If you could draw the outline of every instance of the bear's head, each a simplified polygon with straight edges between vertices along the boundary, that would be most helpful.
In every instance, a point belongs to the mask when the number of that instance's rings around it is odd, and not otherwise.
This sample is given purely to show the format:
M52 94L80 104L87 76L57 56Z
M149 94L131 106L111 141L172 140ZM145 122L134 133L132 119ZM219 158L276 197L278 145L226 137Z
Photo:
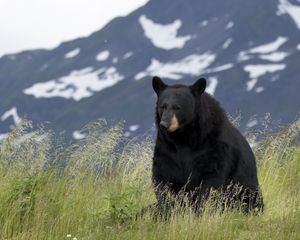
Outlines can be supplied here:
M189 86L185 85L173 85L169 86L163 82L160 78L155 76L152 81L153 88L157 95L156 117L157 125L162 129L170 133L174 132L182 128L192 122L195 117L196 111L195 111L197 100L205 90L206 86L206 81L203 77L196 81L193 85Z

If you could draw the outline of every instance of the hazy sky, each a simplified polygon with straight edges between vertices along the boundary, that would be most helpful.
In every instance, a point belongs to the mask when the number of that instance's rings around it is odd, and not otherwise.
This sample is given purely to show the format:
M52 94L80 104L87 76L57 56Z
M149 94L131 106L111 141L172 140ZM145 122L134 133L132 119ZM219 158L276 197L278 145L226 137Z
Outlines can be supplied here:
M126 15L135 9L145 4L149 0L0 0L0 56L7 53L14 53L25 49L44 48L53 48L63 41L70 40L82 36L86 36L104 26L108 21L117 16L122 16Z

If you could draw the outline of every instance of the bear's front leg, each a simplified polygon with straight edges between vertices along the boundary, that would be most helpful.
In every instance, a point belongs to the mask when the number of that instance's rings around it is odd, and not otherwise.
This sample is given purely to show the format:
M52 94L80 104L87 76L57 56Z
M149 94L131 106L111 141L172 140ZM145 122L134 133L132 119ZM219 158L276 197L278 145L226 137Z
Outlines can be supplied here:
M155 214L159 217L165 220L169 218L173 209L175 205L175 198L176 198L172 192L172 191L169 185L167 184L163 184L162 182L159 184L154 184L154 191L156 196L157 202L155 209Z
M196 214L198 215L202 212L206 202L212 197L215 198L211 200L218 201L222 199L221 195L222 189L225 183L223 178L220 176L216 177L209 177L202 180L200 186L195 188L195 190L190 192L190 200L191 204L193 207ZM212 194L212 193L218 193L213 195ZM221 199L216 199L216 197L220 198Z

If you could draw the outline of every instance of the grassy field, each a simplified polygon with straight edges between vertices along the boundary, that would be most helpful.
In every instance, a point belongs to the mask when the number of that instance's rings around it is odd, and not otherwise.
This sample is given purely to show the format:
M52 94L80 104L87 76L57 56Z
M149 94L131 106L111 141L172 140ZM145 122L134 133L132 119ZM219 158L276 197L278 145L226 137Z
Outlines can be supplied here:
M150 140L127 140L122 138L122 126L107 128L104 120L87 127L88 137L78 145L63 147L51 134L45 135L45 130L30 134L30 124L25 123L11 134L0 146L0 239L60 239L177 239L198 239L211 240L224 239L256 240L267 239L300 239L300 148L294 146L294 138L299 134L300 121L295 122L292 126L276 135L266 135L265 139L258 144L255 150L258 164L259 178L265 202L265 212L259 216L245 216L238 212L229 211L222 214L207 208L201 217L196 217L189 208L180 214L174 214L169 221L154 220L149 213L140 218L135 217L144 207L156 201L151 186L151 160L153 144ZM116 146L122 146L123 151L116 151Z

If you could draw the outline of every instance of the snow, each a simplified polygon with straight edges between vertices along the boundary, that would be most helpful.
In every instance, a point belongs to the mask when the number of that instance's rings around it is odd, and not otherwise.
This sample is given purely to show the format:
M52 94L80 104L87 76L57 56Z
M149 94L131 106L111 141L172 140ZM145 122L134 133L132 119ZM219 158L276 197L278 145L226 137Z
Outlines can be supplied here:
M250 74L250 78L251 78L246 84L246 90L249 91L253 90L258 80L258 78L268 73L272 73L283 70L287 67L286 66L285 64L264 64L262 65L246 65L244 68L244 70ZM261 86L254 91L258 92L258 93L263 91L264 90Z
M267 73L271 73L282 70L286 68L286 65L284 64L265 64L263 65L246 65L244 68L245 71L249 72L250 76L250 78L258 78L266 74Z
M222 47L224 49L228 48L229 46L232 42L232 38L228 38L224 43Z
M258 93L260 93L264 91L264 87L258 87L258 89L257 87L255 91Z
M77 48L65 54L65 56L64 56L66 59L73 58L79 54L80 52L80 48Z
M276 75L271 77L271 81L273 82L277 81L280 77L280 75Z
M98 54L97 53L96 60L99 61L104 61L108 59L110 55L110 52L107 50L105 50L103 51Z
M3 133L5 134L0 134L0 142L4 140L8 135L8 133Z
M258 123L258 121L256 120L252 120L248 122L247 125L248 128L251 128L257 125Z
M114 64L118 63L118 58L116 57L115 58L114 57L112 61Z
M144 31L145 36L149 39L150 39L152 43L155 47L160 48L167 50L173 49L176 48L183 48L187 41L189 41L192 37L191 35L181 36L176 36L178 35L178 31L182 24L181 20L178 19L173 22L174 23L163 25L156 23L155 23L150 19L148 19L145 15L141 15L143 16L140 16L139 21Z
M224 71L229 69L233 67L234 65L231 63L227 63L229 64L226 64L213 68L205 70L204 73L212 73Z
M254 149L257 145L259 143L255 142L250 142L249 140L249 147L250 145L251 149Z
M209 85L206 88L205 92L209 93L210 95L214 95L216 88L218 84L218 79L214 77L211 77L207 80L209 81Z
M12 107L12 108L4 113L1 117L1 121L4 121L9 118L12 117L13 120L15 125L18 125L22 120L19 116L17 112L17 108L16 107ZM4 140L8 135L8 133L0 133L0 142Z
M285 52L275 52L273 53L261 55L259 56L261 59L270 61L275 62L279 62L284 60L289 54Z
M133 52L128 52L124 54L123 59L127 59L131 57L133 54Z
M288 39L285 37L279 36L275 41L265 44L258 46L254 48L248 50L247 52L254 54L255 53L269 53L275 51L277 51L281 45L282 46Z
M278 11L278 15L287 14L291 17L299 29L300 29L300 6L291 4L288 0L279 0Z
M262 54L258 56L261 57L259 58L271 61L280 61L281 58L282 60L288 56L288 54L284 52L276 52L288 39L288 38L280 36L274 41L258 46L245 51L241 51L238 56L238 61L245 61L250 59L254 57L255 54Z
M15 124L16 125L17 125L21 122L21 118L18 116L17 109L16 107L12 107L11 109L6 112L2 115L1 120L4 121L10 117L12 117Z
M262 53L260 54L270 53L278 50L281 45L285 43L288 39L285 37L279 36L275 41L258 46L250 49L249 50L240 52L239 56L239 60L241 61L250 59L251 57L247 55L249 54Z
M157 75L161 77L167 78L169 79L178 80L182 78L186 75L198 76L203 73L206 68L210 66L217 56L208 52L201 55L195 54L186 57L175 62L163 63L156 59L151 59L151 63L145 71L139 73L135 76L135 80L139 80L147 76L152 76Z
M252 58L252 56L247 55L246 51L241 51L238 56L237 60L240 61L244 61L248 60Z
M125 137L130 137L131 135L132 134L128 131L127 130L124 134Z
M204 27L208 25L208 21L206 20L203 21L199 24Z
M264 54L271 53L278 50L280 46L284 44L287 40L287 38L285 37L279 36L275 41L265 44L261 45L239 53L238 60L243 61L247 60L251 58L251 54ZM278 56L282 58L283 54L287 54L279 51L275 57L273 56L270 58L278 58Z
M225 28L228 29L232 28L234 26L234 22L232 21L230 21L226 26Z
M129 128L129 130L133 132L139 129L141 127L138 125L131 125Z
M298 49L296 50L300 50L300 44L298 44L296 48Z
M80 133L82 132L75 130L77 131L74 131L72 135L75 140L81 140L85 138L86 136L86 134Z
M72 99L76 101L80 101L81 99L91 97L93 93L98 92L104 89L112 86L123 79L124 77L118 73L116 68L112 67L108 68L102 68L96 71L92 70L94 69L90 67L80 70L75 70L71 72L68 76L64 76L58 79L51 80L47 82L37 83L23 91L26 95L32 95L36 98L43 98L60 97L68 99Z
M255 86L258 80L257 78L254 78L252 79L247 82L247 86L245 87L247 87L247 91L251 91Z
M6 137L7 139L8 134L9 133L0 133L0 142L2 142Z

